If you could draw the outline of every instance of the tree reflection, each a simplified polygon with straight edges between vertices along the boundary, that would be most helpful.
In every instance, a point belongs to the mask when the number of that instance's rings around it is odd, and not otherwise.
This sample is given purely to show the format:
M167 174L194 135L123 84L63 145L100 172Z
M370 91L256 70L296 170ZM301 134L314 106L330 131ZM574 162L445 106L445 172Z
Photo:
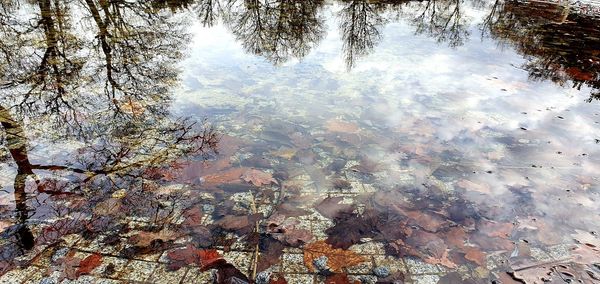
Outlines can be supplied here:
M431 0L426 2L413 20L415 24L417 33L421 33L429 35L441 42L446 42L451 46L455 47L463 44L469 34L467 29L468 23L463 14L464 2L460 0Z
M346 1L342 3L343 7L339 13L340 25L340 30L342 35L344 56L348 70L353 67L357 58L369 54L374 47L381 39L381 35L380 31L385 22L383 17L375 5L371 4L364 0L355 0L351 1Z
M272 1L254 0L245 0L234 3L231 7L230 16L227 20L227 24L236 38L241 41L244 48L250 53L261 56L276 64L283 63L291 57L302 58L322 39L324 32L323 19L318 16L320 8L324 5L324 0L309 0L305 1L283 0Z
M504 43L514 46L517 51L530 59L522 68L529 72L529 77L534 80L550 80L562 86L572 81L572 87L579 89L584 86L591 88L592 92L589 101L600 98L600 48L600 31L597 18L577 13L569 7L556 3L508 1L504 3L497 2L488 19L487 27L492 37Z
M178 71L174 66L181 57L181 49L187 37L182 28L184 22L177 20L167 12L157 9L163 7L154 2L92 1L70 2L42 0L33 3L15 3L1 7L0 18L4 24L0 30L0 59L1 81L0 120L3 130L3 141L16 167L13 191L15 204L13 218L15 224L2 236L15 242L0 248L0 272L17 255L41 242L48 242L47 236L35 236L29 228L29 221L35 214L37 222L55 218L72 220L73 216L86 216L92 208L80 208L77 214L65 203L64 196L80 196L91 202L120 189L140 189L153 178L146 175L149 169L164 167L187 155L209 155L216 150L219 134L208 124L170 116L167 110L171 96L171 87L176 83ZM61 156L48 158L31 157L31 148L58 148ZM182 7L167 1L164 7L172 9ZM19 9L34 10L38 13L24 13ZM82 23L74 24L74 19L82 19Z

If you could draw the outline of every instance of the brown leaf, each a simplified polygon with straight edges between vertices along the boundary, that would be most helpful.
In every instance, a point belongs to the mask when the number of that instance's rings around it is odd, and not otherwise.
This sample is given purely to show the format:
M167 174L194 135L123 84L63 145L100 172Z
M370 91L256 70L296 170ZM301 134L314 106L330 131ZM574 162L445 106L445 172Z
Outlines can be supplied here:
M150 246L154 240L161 240L164 242L171 241L177 239L179 235L176 233L167 229L164 229L158 232L145 232L143 231L133 236L127 241L135 246L144 247Z
M167 257L169 260L168 268L171 270L177 270L184 266L192 264L201 264L200 257L197 252L197 249L193 245L189 244L184 248L171 251L167 252Z
M326 127L328 131L332 132L353 133L358 133L359 129L358 125L355 124L350 122L346 122L341 120L335 119L331 119L326 122L325 127Z
M81 261L77 270L76 273L78 276L81 275L88 274L102 263L102 257L99 253L94 253Z
M216 222L214 224L226 230L233 231L244 230L251 226L254 226L255 222L263 215L260 214L252 214L254 215L243 216L227 215L220 219Z
M513 278L520 280L524 283L529 284L541 284L552 280L552 275L551 277L552 272L551 268L546 266L537 266L530 268L521 270L513 272L512 273Z
M405 211L406 216L410 217L409 222L410 225L416 225L430 232L436 232L447 224L447 221L443 219L440 215L427 211Z
M208 186L213 186L225 183L237 183L241 182L239 177L246 172L248 168L233 168L231 169L225 170L217 173L211 174L206 175L202 177L203 183L201 184Z
M257 271L262 271L267 269L272 266L280 262L280 258L283 254L283 252L285 245L278 241L272 238L261 238L260 243L261 252L259 255L259 259L257 267Z
M120 103L119 107L121 111L122 111L133 116L138 116L142 115L145 111L145 108L143 104L137 101L135 101L130 98Z
M285 148L284 148L277 151L272 152L273 155L277 157L280 157L285 159L290 160L294 157L297 152L297 149Z
M350 280L346 274L341 273L338 273L327 276L324 283L327 284L360 284L360 282L356 280L352 281Z
M274 274L270 277L269 284L286 284L288 283L286 279L285 279L283 275Z
M171 270L177 270L182 267L186 265L194 264L199 265L202 269L206 269L211 268L216 265L215 263L223 259L222 258L215 249L197 249L194 245L188 244L185 248L179 249L174 250L167 253L167 258L169 259L169 263L168 268Z
M61 280L65 278L69 279L70 280L74 280L78 278L78 273L77 273L81 260L82 259L70 256L64 256L66 257L62 257L57 260L57 264L59 264L58 268L61 273Z
M122 201L120 198L109 198L99 203L94 207L93 211L95 214L103 216L107 216L116 215L121 213Z
M337 216L341 212L351 212L354 208L354 206L350 204L339 204L344 199L341 197L328 197L321 201L315 208L319 213L325 217L332 219Z
M199 206L195 206L191 208L184 211L183 216L185 219L183 223L182 221L182 225L187 226L198 226L202 224L202 220L203 214L202 210Z
M315 271L313 264L314 260L322 256L327 256L327 264L331 271L336 272L341 272L343 268L355 266L366 261L363 257L351 251L340 249L336 249L323 241L319 241L309 244L304 247L304 263L311 271Z
M484 266L485 261L485 257L486 255L482 251L475 247L472 247L468 246L470 247L465 247L464 250L466 252L465 257L468 260L472 261L480 266Z
M307 243L312 240L313 236L311 232L305 229L300 229L296 227L300 222L293 218L286 218L284 215L275 214L267 220L267 231L273 238L285 243L291 246L298 246L302 244Z
M252 282L244 274L233 265L229 263L227 263L224 259L220 259L213 264L210 268L218 270L215 275L214 283L233 284L249 284Z
M450 268L455 268L457 265L448 259L449 254L447 245L445 243L437 234L431 233L421 230L415 230L405 241L399 240L395 241L400 250L406 251L406 254L416 256L431 264L440 264Z
M488 221L484 221L479 223L477 227L480 233L482 233L490 237L506 238L510 237L511 234L514 227L513 223L505 223Z
M245 172L241 177L244 181L251 183L256 186L268 185L272 183L278 184L278 182L274 179L270 173L268 173L258 170L254 169L250 169Z

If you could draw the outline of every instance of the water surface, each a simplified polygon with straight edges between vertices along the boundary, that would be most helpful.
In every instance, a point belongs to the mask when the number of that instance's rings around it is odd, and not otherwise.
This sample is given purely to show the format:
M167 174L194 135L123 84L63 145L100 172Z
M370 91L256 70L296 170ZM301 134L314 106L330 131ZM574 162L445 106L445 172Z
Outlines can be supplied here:
M175 271L188 264L213 273L216 283L274 283L279 276L291 283L353 283L541 283L542 279L556 283L595 283L600 281L599 199L600 145L600 33L597 9L590 5L528 1L203 1L4 1L0 10L0 76L2 139L0 174L0 206L2 237L0 269L10 281L27 267L42 267L44 279L71 280L87 275L120 280L124 274L106 269L70 252L79 251L132 260L155 260ZM300 270L289 270L289 255L298 255ZM159 282L155 272L144 281ZM47 264L39 264L39 258L51 257Z

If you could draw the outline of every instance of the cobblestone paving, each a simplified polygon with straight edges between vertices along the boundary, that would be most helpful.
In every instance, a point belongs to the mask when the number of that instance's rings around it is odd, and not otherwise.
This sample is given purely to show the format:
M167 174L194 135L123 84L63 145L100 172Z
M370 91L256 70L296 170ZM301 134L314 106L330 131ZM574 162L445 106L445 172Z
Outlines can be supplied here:
M210 271L200 271L199 267L189 266L171 272L167 266L166 252L139 256L132 259L120 256L119 252L125 242L118 246L103 246L99 243L106 235L99 235L91 240L86 240L78 235L73 234L64 237L60 246L42 247L22 258L33 258L32 266L13 270L0 277L0 283L42 283L46 284L57 283L190 283L212 283L213 277ZM373 271L377 267L385 267L392 273L401 272L406 276L403 283L426 284L435 284L448 272L459 272L464 278L493 279L494 275L491 270L506 266L508 260L506 254L493 254L488 256L486 266L473 269L464 265L452 270L439 265L431 265L413 257L401 258L386 255L382 243L367 240L364 244L353 245L350 249L366 259L362 264L349 268L345 271L351 280L356 280L362 283L374 283L378 280ZM304 264L302 249L296 248L287 248L280 259L280 263L270 268L271 272L283 275L289 284L312 283L325 283L325 277L309 271ZM59 282L60 272L51 272L50 264L52 260L67 254L73 252L75 257L84 258L93 253L100 253L103 257L102 264L94 269L89 275L84 275L75 280L66 279ZM349 189L324 191L316 187L307 174L301 173L287 181L285 185L303 186L302 194L321 194L325 196L342 196L347 203L353 203L356 196L375 191L375 186L366 184L347 176L353 186ZM228 252L216 247L225 259L247 275L251 275L253 261L255 257L254 252L233 244ZM324 230L333 225L332 221L322 216L312 208L305 208L313 213L299 218L299 227L308 228L319 241L326 238ZM532 255L538 263L559 262L569 258L569 244L543 248L531 248ZM235 193L230 199L241 201L250 197ZM259 204L258 212L267 211L272 204ZM213 222L207 214L203 222L207 224ZM211 211L215 207L205 206L205 211Z

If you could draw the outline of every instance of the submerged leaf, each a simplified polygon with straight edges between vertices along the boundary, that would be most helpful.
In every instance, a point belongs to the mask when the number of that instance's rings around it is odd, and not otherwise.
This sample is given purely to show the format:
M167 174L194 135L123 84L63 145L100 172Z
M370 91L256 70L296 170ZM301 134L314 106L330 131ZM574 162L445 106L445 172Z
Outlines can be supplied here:
M170 261L168 267L171 270L177 270L182 267L188 265L195 264L200 266L203 270L211 268L215 265L216 261L217 262L223 259L215 249L197 249L194 245L188 244L185 248L179 249L174 250L167 253L167 257Z
M78 276L81 275L88 274L102 263L102 257L99 253L94 253L81 261L77 270L76 273Z
M332 272L341 272L343 268L351 267L362 263L366 260L361 256L352 251L334 248L323 241L319 241L309 244L304 247L304 264L312 271L316 271L312 261L323 256L327 257L327 265Z
M251 183L256 186L268 185L272 183L278 184L278 182L274 179L270 173L269 173L254 169L251 169L247 171L240 177L245 181Z
M359 128L357 124L336 119L332 119L328 121L327 120L325 127L326 127L328 131L332 132L353 133L358 133L360 129Z

